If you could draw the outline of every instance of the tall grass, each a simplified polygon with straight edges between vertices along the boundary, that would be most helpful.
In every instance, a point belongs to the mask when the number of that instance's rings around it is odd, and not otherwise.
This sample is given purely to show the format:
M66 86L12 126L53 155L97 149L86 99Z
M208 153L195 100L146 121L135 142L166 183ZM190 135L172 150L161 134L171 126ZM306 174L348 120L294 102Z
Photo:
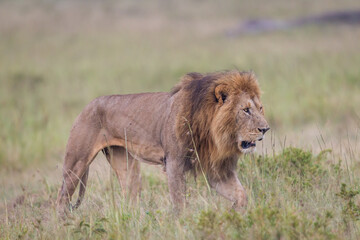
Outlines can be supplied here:
M358 203L360 190L358 178L349 179L347 170L341 167L341 159L337 162L333 160L330 153L325 151L317 155L305 150L290 147L273 156L247 156L239 162L238 173L242 182L247 189L250 204L245 215L230 210L230 203L214 194L208 192L205 181L201 178L196 181L189 175L187 179L187 206L178 218L173 214L166 183L162 174L151 171L143 175L143 189L141 199L136 205L129 205L122 195L117 182L110 172L103 167L92 173L83 205L64 221L59 221L55 211L54 200L57 193L56 188L46 183L47 177L44 177L42 186L38 192L25 191L21 197L7 205L4 213L7 217L2 220L1 229L2 237L6 239L23 238L71 238L160 239L240 239L340 239L338 238L355 239L359 236L359 223L360 209ZM351 166L352 172L357 176L360 170L359 166Z

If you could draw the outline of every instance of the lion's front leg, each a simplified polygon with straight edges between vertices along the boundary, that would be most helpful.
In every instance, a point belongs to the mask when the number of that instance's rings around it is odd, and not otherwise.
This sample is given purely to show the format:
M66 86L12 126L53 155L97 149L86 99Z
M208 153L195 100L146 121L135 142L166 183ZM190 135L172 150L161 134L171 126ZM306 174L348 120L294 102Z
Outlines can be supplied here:
M181 163L177 162L176 159L171 159L171 158L166 160L166 171L168 179L168 184L169 188L170 196L172 202L176 213L178 213L184 208L185 204L185 193L186 189L185 182L185 178L184 169Z
M244 211L247 205L247 196L244 188L241 184L235 172L232 172L230 176L230 177L225 180L211 180L210 178L210 183L213 188L221 195L232 202L233 204L233 208L237 211Z

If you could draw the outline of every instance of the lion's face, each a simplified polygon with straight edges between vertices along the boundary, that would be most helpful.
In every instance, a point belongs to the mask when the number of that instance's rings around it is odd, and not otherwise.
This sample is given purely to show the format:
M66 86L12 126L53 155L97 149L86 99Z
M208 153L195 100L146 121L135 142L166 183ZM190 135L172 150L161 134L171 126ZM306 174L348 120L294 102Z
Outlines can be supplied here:
M270 129L268 124L264 116L264 109L260 101L256 96L252 98L247 94L241 94L240 96L236 96L235 99L236 103L234 108L236 121L236 135L235 133L237 148L243 153L249 153L254 151L256 147L256 142L263 140L265 133Z
M212 133L217 146L227 146L227 149L234 149L231 151L236 151L242 153L252 153L256 148L256 142L260 141L264 138L264 134L270 129L268 124L264 116L264 110L258 94L255 94L248 85L238 87L233 81L231 84L224 84L218 85L215 89L215 96L217 100L217 109L214 120L212 123ZM253 88L258 90L257 83L255 79L250 78L249 80L243 80L247 84L254 83Z

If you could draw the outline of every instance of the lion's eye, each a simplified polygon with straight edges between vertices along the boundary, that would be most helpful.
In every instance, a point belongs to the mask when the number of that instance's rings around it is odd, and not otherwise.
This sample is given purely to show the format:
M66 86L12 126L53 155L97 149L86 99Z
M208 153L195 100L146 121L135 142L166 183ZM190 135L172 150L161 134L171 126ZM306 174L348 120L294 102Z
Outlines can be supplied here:
M263 107L261 105L260 109L261 113L263 111Z
M247 114L250 114L250 109L248 108L246 108L242 110Z
M221 97L223 102L225 102L225 101L227 97L224 93L221 93Z

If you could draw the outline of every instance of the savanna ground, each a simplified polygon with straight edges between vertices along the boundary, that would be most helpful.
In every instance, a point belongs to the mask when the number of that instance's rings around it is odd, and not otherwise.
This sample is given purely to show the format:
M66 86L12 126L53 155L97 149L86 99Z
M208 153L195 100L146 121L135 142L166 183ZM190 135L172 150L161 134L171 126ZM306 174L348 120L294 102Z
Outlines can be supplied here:
M357 0L289 1L195 1L71 1L20 0L16 1L0 1L0 229L0 239L11 239L227 239L360 239L360 109L360 26L352 25L312 26L286 31L228 38L224 32L237 26L239 22L252 18L286 19L331 11L360 8ZM173 216L168 194L166 177L161 168L142 165L143 187L140 201L134 206L128 205L108 164L101 154L94 161L84 202L66 221L57 219L54 203L61 180L61 172L64 150L72 122L84 106L95 97L102 95L150 91L167 91L188 71L208 72L232 68L254 70L260 81L267 118L272 129L256 154L240 158L238 166L239 176L248 193L249 205L245 215L230 211L230 204L214 192L209 192L202 177L188 177L187 196L189 204L179 218Z

